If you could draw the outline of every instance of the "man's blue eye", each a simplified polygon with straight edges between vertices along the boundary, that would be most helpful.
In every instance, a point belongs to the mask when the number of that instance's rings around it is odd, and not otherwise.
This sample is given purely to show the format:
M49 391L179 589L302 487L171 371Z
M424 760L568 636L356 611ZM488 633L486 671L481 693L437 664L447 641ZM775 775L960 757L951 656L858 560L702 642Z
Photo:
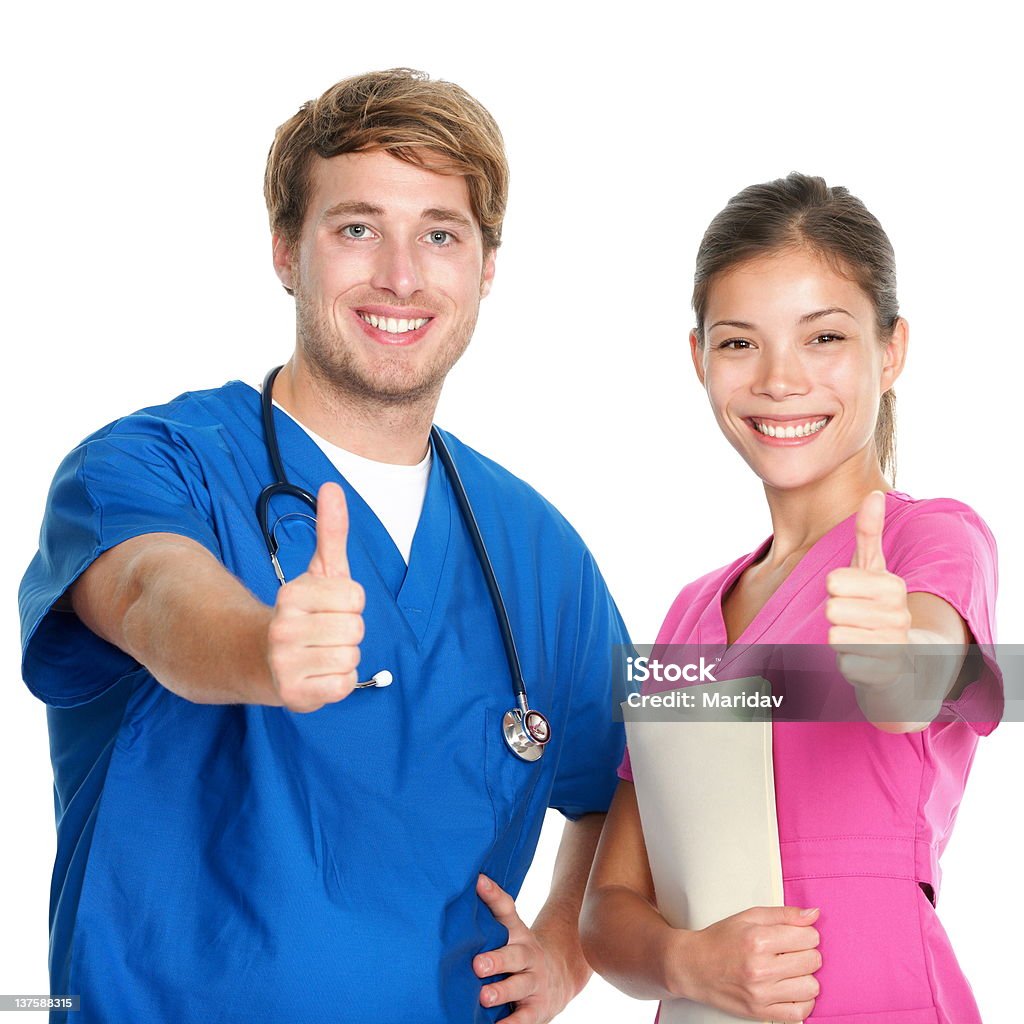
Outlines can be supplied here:
M428 233L428 238L430 242L436 245L445 245L449 243L451 239L450 233L444 230L435 230Z
M353 224L345 226L341 231L352 238L364 238L368 233L368 228L362 224Z

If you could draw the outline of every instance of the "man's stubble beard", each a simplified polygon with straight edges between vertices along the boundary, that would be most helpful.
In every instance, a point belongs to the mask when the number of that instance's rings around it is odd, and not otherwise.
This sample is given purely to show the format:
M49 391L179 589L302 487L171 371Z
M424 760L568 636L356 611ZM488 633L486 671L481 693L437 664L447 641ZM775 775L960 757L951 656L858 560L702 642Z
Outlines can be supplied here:
M311 371L320 383L339 395L369 406L413 406L429 404L432 412L446 376L468 346L477 320L477 310L470 316L455 323L444 346L436 350L428 362L413 368L402 358L402 349L396 348L395 358L382 346L382 358L374 369L362 364L354 347L343 340L328 317L321 313L296 289L297 341Z

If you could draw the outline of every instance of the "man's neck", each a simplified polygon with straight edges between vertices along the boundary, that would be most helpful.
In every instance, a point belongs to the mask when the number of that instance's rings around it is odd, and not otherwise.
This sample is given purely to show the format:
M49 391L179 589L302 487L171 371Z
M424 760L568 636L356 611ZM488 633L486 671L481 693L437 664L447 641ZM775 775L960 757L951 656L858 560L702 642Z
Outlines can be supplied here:
M399 465L415 465L421 462L427 452L429 433L438 396L422 401L405 404L359 401L338 391L306 371L293 357L281 370L274 383L273 399L290 415L316 434L338 447L371 460Z

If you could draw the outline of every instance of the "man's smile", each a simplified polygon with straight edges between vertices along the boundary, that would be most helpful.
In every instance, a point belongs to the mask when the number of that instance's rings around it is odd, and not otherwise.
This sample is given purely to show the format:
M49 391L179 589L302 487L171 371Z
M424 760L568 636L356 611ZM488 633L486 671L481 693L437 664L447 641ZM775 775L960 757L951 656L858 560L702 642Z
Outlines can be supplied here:
M408 345L422 338L435 317L423 310L405 308L389 309L382 307L358 308L353 311L357 317L364 332L379 343L391 346L401 346Z

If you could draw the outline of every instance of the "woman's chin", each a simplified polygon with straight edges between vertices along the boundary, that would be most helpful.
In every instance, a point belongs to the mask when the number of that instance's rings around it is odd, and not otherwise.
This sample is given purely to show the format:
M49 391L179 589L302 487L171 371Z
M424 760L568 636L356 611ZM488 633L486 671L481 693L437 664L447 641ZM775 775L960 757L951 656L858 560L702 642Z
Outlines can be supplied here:
M806 466L766 466L762 460L747 460L748 467L759 477L766 489L777 491L798 491L821 483L828 478L829 473L818 468Z

